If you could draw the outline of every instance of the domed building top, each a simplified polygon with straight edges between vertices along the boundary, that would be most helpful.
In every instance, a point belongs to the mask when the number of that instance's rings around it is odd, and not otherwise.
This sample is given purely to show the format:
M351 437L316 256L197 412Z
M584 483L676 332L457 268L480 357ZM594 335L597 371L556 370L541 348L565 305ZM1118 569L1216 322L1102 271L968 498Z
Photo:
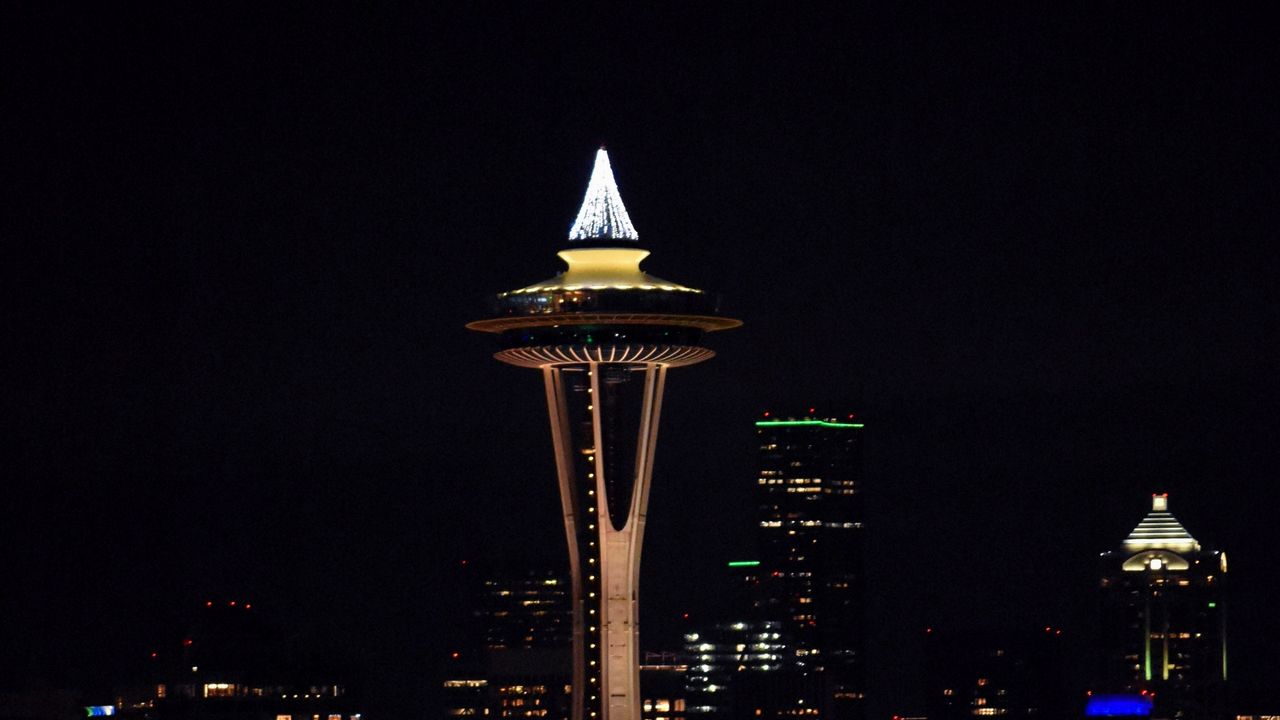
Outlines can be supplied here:
M565 250L557 254L569 265L566 271L548 280L504 294L517 294L564 290L568 291L585 290L656 290L701 293L701 290L684 286L649 275L640 269L640 262L649 255L649 251L636 248L615 248L596 247Z

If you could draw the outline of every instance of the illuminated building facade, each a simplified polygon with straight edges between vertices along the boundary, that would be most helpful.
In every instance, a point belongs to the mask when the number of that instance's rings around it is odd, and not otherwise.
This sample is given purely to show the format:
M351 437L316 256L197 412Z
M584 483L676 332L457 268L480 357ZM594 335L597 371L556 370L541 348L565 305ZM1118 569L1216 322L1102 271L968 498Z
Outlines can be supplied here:
M754 568L758 584L755 603L758 619L780 623L795 665L797 695L824 717L841 719L864 716L863 621L864 606L862 465L861 460L862 425L850 416L842 420L815 417L785 418L767 417L755 423L759 452L757 533L759 566Z
M451 667L452 672L443 682L442 696L444 703L444 714L445 718L468 717L476 717L488 715L489 705L488 691L489 681L480 671L459 673Z
M568 720L571 710L570 674L572 637L572 619L569 583L563 578L547 572L528 572L523 574L489 578L484 581L482 608L485 636L486 676L489 681L489 715L503 718L544 718L548 720Z
M568 720L571 713L571 675L572 619L569 581L547 571L491 572L472 582L467 604L475 610L469 633L482 641L467 643L466 647L452 652L444 685L445 717L482 715L503 718L538 718L544 720Z
M794 684L795 671L794 650L781 623L775 621L743 622L720 623L684 636L687 661L686 686L690 718L779 717L798 707L803 708L803 698L796 695Z
M568 582L562 577L547 571L528 571L518 574L492 575L483 580L479 613L482 618L486 649L491 653L512 650L557 650L570 647L572 635L572 616Z
M1152 509L1116 550L1103 553L1100 589L1102 596L1103 687L1105 691L1154 695L1154 716L1177 718L1217 717L1223 715L1228 672L1224 591L1227 562L1224 552L1205 550L1169 511L1167 494L1152 495Z
M497 295L489 318L468 324L469 329L496 334L502 349L494 355L501 362L540 370L544 379L570 563L573 610L573 720L640 720L638 629L638 583L641 545L664 386L668 369L700 362L715 354L701 344L704 333L737 327L741 322L718 315L715 296L648 275L639 268L649 252L637 247L638 235L621 201L606 152L600 148L582 207L569 233L569 247L558 254L568 269L547 281Z
M644 660L640 667L640 682L642 694L641 713L642 720L688 720L685 684L685 678L688 668L674 653L646 653Z

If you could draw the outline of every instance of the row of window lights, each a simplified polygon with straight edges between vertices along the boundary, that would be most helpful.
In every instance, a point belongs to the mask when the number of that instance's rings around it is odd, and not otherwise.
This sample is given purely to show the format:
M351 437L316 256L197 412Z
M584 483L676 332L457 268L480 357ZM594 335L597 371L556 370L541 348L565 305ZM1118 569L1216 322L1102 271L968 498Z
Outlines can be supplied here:
M715 652L717 648L715 644L702 642L694 648L697 652L702 653ZM774 649L783 647L782 645L759 642L751 644L751 648L762 650ZM760 640L774 639L779 639L781 634L775 633L762 633L757 636ZM701 637L697 634L689 634L684 637L691 642L695 642ZM736 651L741 652L747 648L747 644L739 643L734 645Z
M681 698L673 700L662 698L664 699L644 699L642 702L642 709L646 712L654 711L659 712L668 712L672 711L681 712L685 711L686 707L685 700Z
M804 527L824 527L834 529L844 529L861 528L863 523L857 522L825 522L817 520L786 520L785 525ZM766 520L759 523L761 528L781 528L785 522L780 520Z

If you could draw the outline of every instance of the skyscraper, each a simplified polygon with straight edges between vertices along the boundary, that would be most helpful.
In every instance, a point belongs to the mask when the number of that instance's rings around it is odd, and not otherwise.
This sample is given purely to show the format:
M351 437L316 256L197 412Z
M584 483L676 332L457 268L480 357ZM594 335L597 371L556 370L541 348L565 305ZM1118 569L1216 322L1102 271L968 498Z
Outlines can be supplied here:
M638 236L620 197L606 151L598 150L584 202L568 235L569 248L557 253L569 268L552 279L496 296L490 318L468 324L470 329L497 334L502 348L494 357L506 363L543 371L569 553L574 616L573 720L639 720L638 587L640 553L664 384L668 368L694 364L715 354L701 345L703 333L737 327L741 322L717 315L717 299L713 295L648 275L639 266L650 253L637 247Z
M1205 550L1168 510L1168 494L1152 495L1152 508L1117 550L1103 553L1100 586L1103 605L1102 633L1103 691L1154 694L1154 716L1181 718L1215 717L1222 714L1227 676L1226 611L1223 593L1227 564L1225 553Z
M863 513L861 486L861 423L814 416L789 419L768 418L755 422L759 451L757 535L759 550L757 609L761 620L779 622L794 646L793 657L799 672L796 694L824 717L841 719L862 717L864 710L863 632L864 584L862 567Z

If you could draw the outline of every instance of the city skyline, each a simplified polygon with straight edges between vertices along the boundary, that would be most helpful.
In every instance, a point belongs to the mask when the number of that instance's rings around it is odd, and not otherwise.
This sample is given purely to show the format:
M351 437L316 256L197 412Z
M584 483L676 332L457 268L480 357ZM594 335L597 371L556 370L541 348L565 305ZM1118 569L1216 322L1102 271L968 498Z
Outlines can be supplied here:
M1264 90L1279 68L1268 23L1242 9L861 7L830 9L598 8L593 11L424 7L385 9L76 8L23 4L2 11L7 242L5 471L12 492L0 512L0 564L9 572L0 599L0 675L6 683L102 681L185 609L212 598L242 598L284 612L294 629L345 650L380 679L365 713L408 717L436 702L451 608L450 570L465 558L553 563L563 548L543 394L525 371L485 361L485 339L464 330L489 291L522 286L569 232L597 146L606 143L632 219L655 253L657 275L724 293L724 311L747 325L717 340L718 359L670 376L641 577L644 629L709 613L713 601L671 588L664 577L708 577L747 552L752 504L754 418L799 407L864 418L869 599L868 656L900 659L869 667L869 716L884 718L920 697L918 634L924 626L1062 626L1067 645L1085 642L1098 555L1129 533L1153 492L1168 492L1197 540L1232 553L1232 685L1265 706L1280 668L1269 649L1279 635L1271 510L1280 383L1272 370L1277 301L1275 100Z

